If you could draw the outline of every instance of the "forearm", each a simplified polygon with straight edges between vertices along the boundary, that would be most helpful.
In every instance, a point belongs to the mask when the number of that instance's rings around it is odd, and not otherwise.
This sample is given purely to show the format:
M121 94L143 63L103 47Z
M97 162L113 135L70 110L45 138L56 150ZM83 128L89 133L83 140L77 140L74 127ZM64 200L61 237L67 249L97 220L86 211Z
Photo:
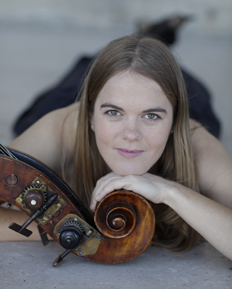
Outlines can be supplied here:
M98 202L108 193L122 188L136 192L155 204L164 203L171 207L183 219L198 232L216 248L226 256L232 260L232 210L190 189L179 184L148 173L141 176L134 176L132 175L123 177L114 173L110 173L98 181L92 195L91 208L94 211L97 202Z
M169 206L174 210L192 227L197 231L208 241L217 249L226 256L232 260L232 210L222 205L179 184L176 184L173 189L167 195L164 201Z

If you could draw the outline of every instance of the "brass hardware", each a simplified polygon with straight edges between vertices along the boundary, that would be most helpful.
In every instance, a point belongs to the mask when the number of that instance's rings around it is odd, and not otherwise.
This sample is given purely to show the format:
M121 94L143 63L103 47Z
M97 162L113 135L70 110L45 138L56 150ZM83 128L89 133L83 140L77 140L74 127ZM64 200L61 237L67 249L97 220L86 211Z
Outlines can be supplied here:
M74 220L75 222L79 222L81 226L84 230L82 241L80 243L73 251L79 256L83 256L92 255L96 253L100 244L101 240L101 236L98 232L82 219L76 215L74 214L67 214L63 219L58 222L54 229L54 234L55 234L59 237L62 226L66 221L70 220Z
M55 214L59 211L61 207L62 207L67 203L59 196L58 195L56 200L41 216L37 218L37 222L42 225L45 225L53 216ZM25 190L31 191L35 189L32 188L35 187L40 186L35 190L39 192L46 198L51 194L53 194L53 192L41 179L37 177ZM23 191L15 200L22 208L30 214L31 210L30 209L26 207L24 200L24 196L27 192Z
M53 215L59 211L61 207L62 207L67 203L59 196L58 195L57 200L51 207L47 209L45 213L43 214L42 218L38 218L38 222L43 225L45 225L53 216Z

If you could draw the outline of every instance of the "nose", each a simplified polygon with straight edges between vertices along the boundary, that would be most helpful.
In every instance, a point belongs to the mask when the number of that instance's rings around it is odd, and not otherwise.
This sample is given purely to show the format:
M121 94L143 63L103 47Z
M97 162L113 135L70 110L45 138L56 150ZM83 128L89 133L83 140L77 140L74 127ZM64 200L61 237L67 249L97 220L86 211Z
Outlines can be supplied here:
M141 131L137 122L132 122L124 124L122 131L122 135L123 139L130 141L130 142L135 141L141 140L142 136L142 131Z

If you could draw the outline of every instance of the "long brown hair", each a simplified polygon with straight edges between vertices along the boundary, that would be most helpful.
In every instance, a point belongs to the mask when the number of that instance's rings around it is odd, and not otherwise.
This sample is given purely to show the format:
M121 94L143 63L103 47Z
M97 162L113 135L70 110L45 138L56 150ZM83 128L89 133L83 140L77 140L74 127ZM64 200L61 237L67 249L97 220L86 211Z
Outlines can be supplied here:
M98 179L108 173L109 169L100 154L97 147L94 134L90 128L89 116L93 113L94 106L97 96L107 81L116 74L123 71L130 70L152 79L158 83L162 89L172 105L174 114L173 121L173 133L171 133L162 156L148 172L157 174L167 179L173 180L198 192L198 185L190 139L188 104L185 86L181 71L173 56L167 47L161 42L152 38L140 36L128 36L112 41L109 45L98 54L85 80L81 94L76 137L75 152L75 162L74 175L77 195L88 208L92 192ZM200 235L194 230L174 211L166 205L162 204L155 204L156 216L156 234L153 243L169 249L183 251L187 250L200 241Z

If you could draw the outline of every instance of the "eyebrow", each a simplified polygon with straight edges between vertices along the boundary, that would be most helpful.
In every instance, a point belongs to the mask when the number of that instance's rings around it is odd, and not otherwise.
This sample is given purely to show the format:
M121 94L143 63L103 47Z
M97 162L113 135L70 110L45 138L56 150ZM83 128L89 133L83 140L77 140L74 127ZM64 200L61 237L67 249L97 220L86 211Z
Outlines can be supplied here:
M166 113L167 115L167 111L165 109L158 107L154 108L151 108L143 111L143 113L148 113L157 112ZM100 108L104 108L107 107L122 111L124 112L123 108L117 106L112 104L105 103L101 105Z

